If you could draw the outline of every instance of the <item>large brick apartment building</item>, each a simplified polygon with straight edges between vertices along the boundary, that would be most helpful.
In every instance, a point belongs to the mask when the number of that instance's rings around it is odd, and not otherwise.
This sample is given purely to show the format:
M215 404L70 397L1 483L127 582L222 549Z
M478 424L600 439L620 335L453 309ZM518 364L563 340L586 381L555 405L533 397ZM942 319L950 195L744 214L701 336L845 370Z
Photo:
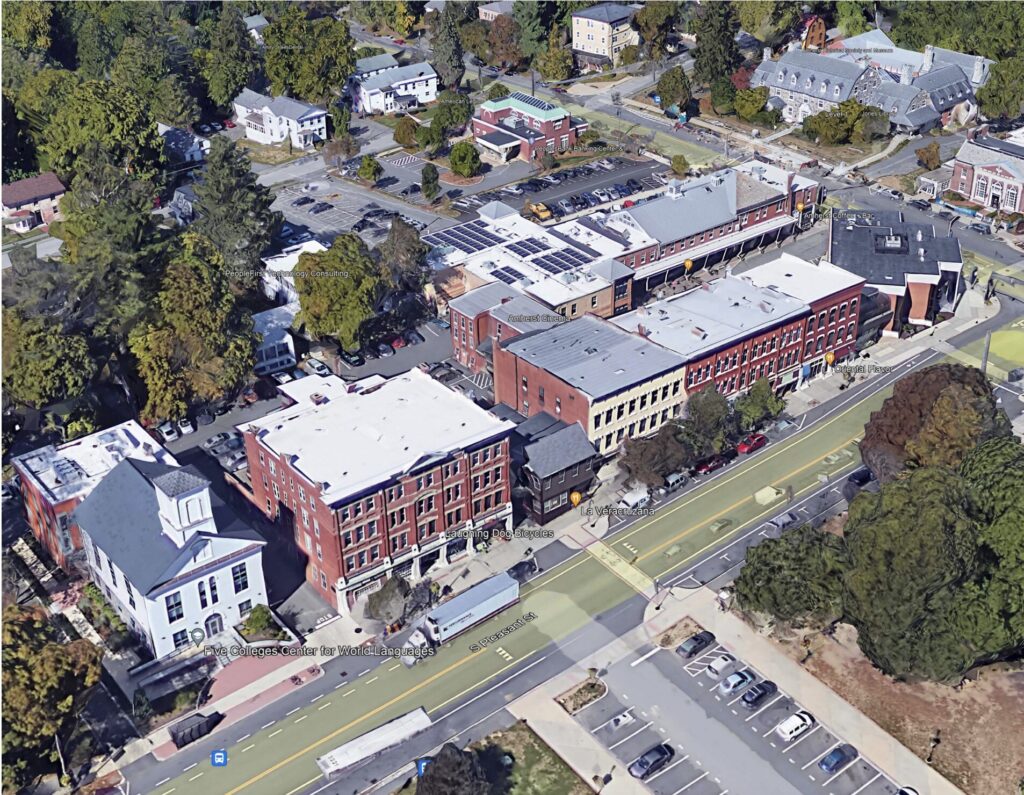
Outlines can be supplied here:
M470 534L510 528L509 436L515 425L485 412L465 397L415 369L389 379L375 377L350 385L336 377L299 379L280 389L293 404L243 426L254 503L271 519L280 518L293 526L295 542L307 558L306 578L339 613L347 613L358 597L377 589L394 572L416 580L435 564L443 565L475 551Z

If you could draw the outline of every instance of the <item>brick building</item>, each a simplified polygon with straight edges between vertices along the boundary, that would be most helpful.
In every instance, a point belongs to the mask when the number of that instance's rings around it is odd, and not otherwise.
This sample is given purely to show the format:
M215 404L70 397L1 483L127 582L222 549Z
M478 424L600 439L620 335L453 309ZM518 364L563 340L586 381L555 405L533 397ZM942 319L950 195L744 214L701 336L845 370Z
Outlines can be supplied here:
M486 157L503 163L516 158L527 161L539 159L545 152L563 152L573 148L582 134L589 128L585 120L574 117L565 109L521 92L514 92L504 98L487 101L481 105L472 120L472 131L476 142Z
M949 188L976 205L988 209L998 209L1006 213L1024 213L1024 145L984 135L975 135L972 131L957 153Z
M136 422L130 421L58 446L50 445L13 458L11 462L19 478L26 520L33 534L61 569L70 570L80 556L75 554L82 549L81 534L72 517L73 511L114 467L126 458L177 466L175 459Z
M604 455L618 448L626 437L642 436L653 432L670 418L676 416L684 397L683 384L685 361L681 356L599 317L588 314L575 320L500 343L494 350L494 377L495 399L527 417L545 412L569 424L579 423L598 452Z
M379 377L350 385L336 377L299 379L279 389L293 404L243 426L254 503L272 519L280 517L294 528L295 544L307 556L306 577L325 601L344 614L360 596L377 589L393 572L417 580L435 565L444 565L475 552L470 535L510 528L509 436L515 425L483 411L470 400L415 369L386 380Z

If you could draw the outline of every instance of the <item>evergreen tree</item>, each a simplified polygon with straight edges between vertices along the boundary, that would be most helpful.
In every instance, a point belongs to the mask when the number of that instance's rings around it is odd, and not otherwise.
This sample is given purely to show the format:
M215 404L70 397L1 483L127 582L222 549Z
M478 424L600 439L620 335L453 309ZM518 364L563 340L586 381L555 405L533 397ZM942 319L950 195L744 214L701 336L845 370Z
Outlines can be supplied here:
M691 97L691 91L689 82L682 66L676 66L664 72L658 81L657 86L658 93L661 97L662 107L669 107L677 104L682 110L689 104Z
M260 255L269 244L281 223L281 214L270 209L273 198L268 188L259 184L247 158L238 150L235 142L224 136L215 136L207 157L207 167L202 180L195 187L198 216L193 228L211 241L222 256L225 266L232 274L231 282L246 288L253 288L258 281L261 264Z
M479 153L473 144L468 141L459 141L452 148L449 154L449 162L453 172L464 177L473 177L479 172L481 165Z
M722 2L703 5L700 15L693 21L693 29L697 39L697 44L694 56L694 76L701 84L710 85L717 77L729 77L742 60L735 37L739 27L731 4Z
M434 58L433 65L437 71L442 85L454 89L458 87L465 72L464 55L456 21L456 17L460 13L455 7L459 3L446 3L440 14L439 27L434 43Z
M18 404L41 408L49 404L82 394L95 374L96 366L83 335L65 333L58 322L40 317L25 317L18 309L6 308L3 313L3 385L8 398Z
M260 60L255 42L248 32L239 9L235 4L228 4L224 8L214 28L209 47L200 53L200 71L207 84L207 90L211 100L220 107L229 107L232 101L248 84L258 69Z
M440 192L439 175L436 167L431 163L426 163L421 172L421 188L424 196L427 200L432 202Z
M523 55L531 60L541 53L546 49L546 36L543 18L545 10L542 3L525 0L516 0L513 5L513 19L517 23L519 31L519 47Z
M544 79L556 81L568 79L572 75L573 65L573 60L571 52L560 44L559 39L558 28L553 28L548 36L548 48L537 57L536 64L538 70Z
M391 284L395 288L419 293L425 284L427 272L424 261L429 249L421 240L419 233L413 226L397 217L392 223L389 233L379 250ZM423 169L434 168L431 164L427 164ZM424 179L424 194L426 191L426 179Z

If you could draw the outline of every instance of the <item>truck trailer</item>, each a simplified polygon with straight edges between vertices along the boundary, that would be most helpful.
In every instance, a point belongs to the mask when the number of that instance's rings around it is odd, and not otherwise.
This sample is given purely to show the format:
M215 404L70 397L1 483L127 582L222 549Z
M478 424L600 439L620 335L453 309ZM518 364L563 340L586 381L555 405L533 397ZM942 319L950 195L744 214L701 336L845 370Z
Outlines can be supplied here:
M501 573L493 576L459 594L428 613L406 642L403 648L424 650L437 647L475 626L519 601L519 582L507 573ZM410 667L422 656L410 653L402 656L403 662Z

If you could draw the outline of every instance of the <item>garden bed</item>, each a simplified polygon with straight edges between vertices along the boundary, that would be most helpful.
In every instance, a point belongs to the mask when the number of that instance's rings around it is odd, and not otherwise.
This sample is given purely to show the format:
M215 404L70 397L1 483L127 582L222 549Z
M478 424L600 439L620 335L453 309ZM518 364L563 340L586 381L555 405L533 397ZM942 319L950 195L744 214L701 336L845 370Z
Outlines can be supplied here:
M607 685L597 677L596 670L589 678L568 690L556 698L557 703L570 714L575 714L605 695L607 691Z
M290 636L280 624L276 617L266 605L256 605L244 620L234 628L247 643L254 643L262 641L277 641L288 640Z
M683 618L660 635L656 641L659 647L664 648L675 648L685 640L695 634L699 632L703 631L703 627L693 619L687 616Z
M81 597L76 605L111 650L117 651L133 645L133 638L126 625L95 584L87 583L83 588Z

